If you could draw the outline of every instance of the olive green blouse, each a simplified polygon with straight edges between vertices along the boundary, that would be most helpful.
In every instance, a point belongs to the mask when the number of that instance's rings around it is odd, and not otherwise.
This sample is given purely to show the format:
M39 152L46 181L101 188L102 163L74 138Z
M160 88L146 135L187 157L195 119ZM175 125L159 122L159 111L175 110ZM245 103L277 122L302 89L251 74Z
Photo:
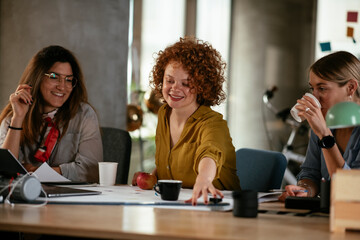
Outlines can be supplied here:
M236 173L236 158L235 151L226 121L223 119L221 114L214 111L209 107L205 106L201 106L190 116L185 125L178 142L170 150L170 129L168 117L171 109L166 103L159 109L158 116L158 123L156 133L156 152L155 159L158 179L174 179L183 181L182 187L187 188L192 188L195 182L198 172L199 161L205 157L210 157L215 161L217 170L213 183L216 188L222 190L235 190L240 189L240 183Z

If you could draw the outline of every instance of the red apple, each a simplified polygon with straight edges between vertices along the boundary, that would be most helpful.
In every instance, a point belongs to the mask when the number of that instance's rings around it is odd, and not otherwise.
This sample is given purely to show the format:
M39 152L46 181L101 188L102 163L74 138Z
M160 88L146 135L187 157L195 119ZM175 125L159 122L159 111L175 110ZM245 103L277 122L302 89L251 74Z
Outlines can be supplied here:
M137 184L141 189L148 190L152 190L154 185L155 185L157 181L157 177L154 175L148 173L142 172L137 176Z
M142 172L139 171L137 172L135 172L133 176L132 183L133 186L136 186L137 184L137 179L138 175Z

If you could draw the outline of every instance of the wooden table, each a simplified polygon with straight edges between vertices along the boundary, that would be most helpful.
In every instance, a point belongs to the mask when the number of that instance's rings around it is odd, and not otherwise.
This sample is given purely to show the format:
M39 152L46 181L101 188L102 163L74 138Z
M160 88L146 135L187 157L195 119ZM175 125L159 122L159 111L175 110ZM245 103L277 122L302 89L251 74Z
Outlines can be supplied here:
M166 209L140 206L120 206L68 205L49 205L41 207L32 207L25 205L12 206L0 204L0 230L15 231L34 233L89 237L93 238L128 239L176 239L268 239L329 239L333 240L340 239L360 239L360 232L354 232L348 231L343 234L332 234L329 230L329 216L323 216L303 217L286 214L275 214L279 211L287 211L281 203L264 203L260 205L260 209L271 210L267 213L260 213L257 218L238 218L233 216L231 212L214 212Z

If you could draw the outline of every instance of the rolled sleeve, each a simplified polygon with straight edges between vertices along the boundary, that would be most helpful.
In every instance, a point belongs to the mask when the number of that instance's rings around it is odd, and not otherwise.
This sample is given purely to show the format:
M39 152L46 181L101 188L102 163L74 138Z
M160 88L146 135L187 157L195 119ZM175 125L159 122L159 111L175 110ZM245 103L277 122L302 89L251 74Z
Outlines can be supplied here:
M198 175L198 167L201 160L202 159L206 157L213 159L216 165L216 169L217 169L215 178L220 178L219 174L221 170L222 165L225 160L224 154L222 150L214 145L210 143L206 144L202 144L197 150L195 155L195 159L193 167L194 172Z
M215 178L219 178L220 176L221 169L226 160L226 153L230 150L229 147L233 147L232 143L228 141L231 139L224 121L221 119L217 120L214 120L210 122L203 122L204 127L201 128L200 140L199 142L201 143L197 149L195 155L195 159L193 167L197 175L198 173L198 166L202 158L208 157L214 160L216 165L216 169L217 169Z

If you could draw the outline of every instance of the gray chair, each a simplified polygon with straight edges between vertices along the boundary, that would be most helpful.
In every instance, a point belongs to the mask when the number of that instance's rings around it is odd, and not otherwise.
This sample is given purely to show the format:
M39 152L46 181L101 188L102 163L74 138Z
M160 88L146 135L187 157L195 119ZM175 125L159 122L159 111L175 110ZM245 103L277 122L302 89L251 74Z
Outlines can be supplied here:
M116 184L127 184L130 164L130 160L132 144L130 134L126 131L121 129L106 127L101 127L102 140L103 144L103 154L104 162L118 162L116 181Z
M267 150L263 150L244 148L242 148L236 151L236 158L237 176L239 177L240 181L241 188L244 190L254 190L260 192L265 192L271 189L280 189L282 181L287 164L286 157L280 152L271 151Z

